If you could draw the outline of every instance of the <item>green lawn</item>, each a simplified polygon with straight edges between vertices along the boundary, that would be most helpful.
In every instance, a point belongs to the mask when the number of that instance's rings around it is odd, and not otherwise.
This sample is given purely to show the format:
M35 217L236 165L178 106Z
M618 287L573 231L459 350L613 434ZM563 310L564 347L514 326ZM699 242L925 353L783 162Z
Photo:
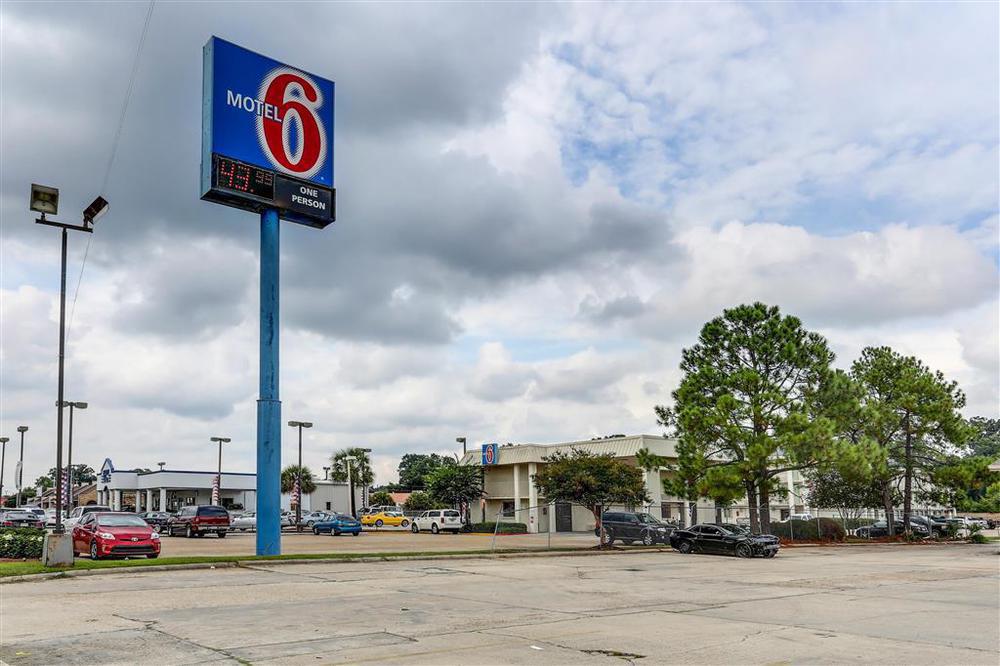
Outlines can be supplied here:
M346 561L369 558L381 558L388 559L404 557L415 557L461 555L489 555L489 551L477 550L457 550L453 551L346 553L335 553L291 554L272 556L202 556L174 557L151 559L103 560L94 561L84 558L77 558L73 567L45 567L37 560L18 562L0 562L0 578L12 576L80 570L118 568L133 568L150 566L179 565L202 563L226 563L283 560L290 561L324 560L329 559ZM495 554L525 552L533 552L520 549L496 549ZM548 552L558 552L580 550L573 548L553 548Z

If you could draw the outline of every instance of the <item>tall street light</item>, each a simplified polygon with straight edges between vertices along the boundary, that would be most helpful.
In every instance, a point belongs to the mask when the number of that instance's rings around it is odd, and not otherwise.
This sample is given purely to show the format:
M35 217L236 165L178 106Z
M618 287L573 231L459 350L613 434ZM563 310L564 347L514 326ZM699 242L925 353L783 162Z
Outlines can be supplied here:
M349 507L351 516L356 518L355 505L355 500L353 488L352 473L352 462L357 459L355 456L348 455L343 457L343 459L347 468L347 475L349 490Z
M329 474L330 468L329 466L325 466L323 467L324 471L324 480L329 480ZM2 487L2 484L0 484L0 487Z
M61 228L60 314L58 356L56 459L56 482L60 485L62 476L62 446L63 424L64 381L66 277L68 230L73 230L89 233L93 233L93 223L109 209L108 202L102 197L98 196L83 213L83 225L74 225L48 220L46 214L57 215L59 193L57 188L32 184L31 189L30 210L40 213L36 223ZM62 492L56 492L56 522L54 530L55 534L62 534L64 530L62 522ZM60 552L60 559L66 552Z
M296 507L296 531L302 532L301 517L302 491L302 428L310 428L314 425L310 422L298 421L288 421L290 427L298 428L298 462L297 473L298 495Z
M3 496L3 478L5 463L5 459L6 445L10 439L7 437L0 437L0 445L2 445L2 453L0 453L0 498L4 497Z
M163 470L165 466L166 462L161 461L156 463L159 467L159 471L163 471Z
M232 439L223 437L211 437L210 440L218 443L218 463L217 488L214 493L213 504L217 505L221 504L221 471L222 449L222 443L229 443Z
M22 425L23 426L18 426L17 430L20 434L20 448L19 461L16 468L15 479L15 483L17 490L16 507L21 506L21 490L23 482L23 462L24 440L24 433L28 431L30 427Z
M73 413L74 409L87 409L89 403L85 402L65 402L56 406L69 407L70 411L69 421L67 463L69 491L69 495L66 510L67 516L72 509L74 502L73 487L74 489L74 471L72 463L73 437Z
M466 448L467 438L465 437L457 437L455 441L458 443L462 444L463 450L463 457L466 453Z

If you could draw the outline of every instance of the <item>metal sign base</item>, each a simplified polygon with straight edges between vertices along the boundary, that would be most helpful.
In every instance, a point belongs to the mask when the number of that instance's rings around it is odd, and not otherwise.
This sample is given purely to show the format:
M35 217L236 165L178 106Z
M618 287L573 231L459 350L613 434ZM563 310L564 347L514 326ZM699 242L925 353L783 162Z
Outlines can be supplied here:
M278 388L279 370L279 267L280 249L279 236L280 226L278 210L268 209L261 214L260 303L259 398L257 404L257 461L256 476L257 490L257 510L256 555L279 555L281 551L280 506L281 440L281 407Z

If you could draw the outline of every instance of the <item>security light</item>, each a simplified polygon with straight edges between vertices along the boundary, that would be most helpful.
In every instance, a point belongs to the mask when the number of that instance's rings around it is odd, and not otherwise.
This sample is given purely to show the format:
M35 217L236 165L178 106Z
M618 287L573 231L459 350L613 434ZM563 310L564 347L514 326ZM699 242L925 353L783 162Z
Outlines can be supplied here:
M99 196L86 208L83 214L84 224L93 224L109 210L109 204L103 197Z
M35 184L31 184L31 193L30 210L41 213L44 217L45 214L56 215L58 211L59 190L56 188Z
M29 426L23 426L23 425L17 427L17 431L21 433L25 432L29 430Z

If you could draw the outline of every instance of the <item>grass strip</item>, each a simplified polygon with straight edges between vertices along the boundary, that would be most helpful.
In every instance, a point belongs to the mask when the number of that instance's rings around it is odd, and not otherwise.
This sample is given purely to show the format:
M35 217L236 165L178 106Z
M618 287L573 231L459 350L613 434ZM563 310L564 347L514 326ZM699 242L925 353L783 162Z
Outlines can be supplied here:
M474 550L388 552L317 553L297 554L285 554L273 556L240 555L171 557L152 559L106 560L76 559L73 567L47 567L37 560L10 562L0 562L0 578L12 576L97 569L126 568L139 568L153 566L250 562L284 561L334 560L347 561L361 559L390 559L404 557L460 556L465 555L488 555L492 552L480 549ZM502 554L532 552L567 552L580 551L580 548L567 547L546 549L498 549L492 554Z

